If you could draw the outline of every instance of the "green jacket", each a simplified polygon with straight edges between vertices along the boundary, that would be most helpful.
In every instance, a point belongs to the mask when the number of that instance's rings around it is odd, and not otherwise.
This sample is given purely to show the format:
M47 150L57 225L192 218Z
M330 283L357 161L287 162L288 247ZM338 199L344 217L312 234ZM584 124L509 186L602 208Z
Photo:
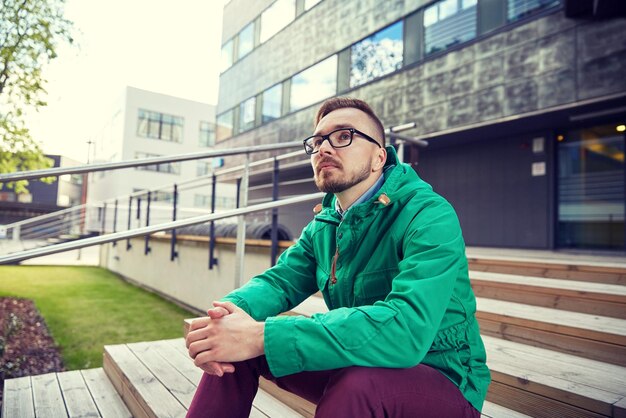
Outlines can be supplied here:
M350 209L342 220L334 208L335 195L325 195L322 211L305 227L299 240L282 254L276 265L225 297L243 309L257 320L265 320L265 354L273 375L278 377L299 372L340 368L354 365L375 367L406 368L422 363L438 369L458 386L468 401L480 412L490 380L485 351L475 316L476 303L469 279L464 243L457 217L451 205L418 176L409 165L399 164L394 149L389 146L386 166L396 166L385 171L385 181L381 189L369 200ZM322 292L330 312L311 316L274 316L294 307L318 290ZM377 199L383 194L390 200L386 205Z

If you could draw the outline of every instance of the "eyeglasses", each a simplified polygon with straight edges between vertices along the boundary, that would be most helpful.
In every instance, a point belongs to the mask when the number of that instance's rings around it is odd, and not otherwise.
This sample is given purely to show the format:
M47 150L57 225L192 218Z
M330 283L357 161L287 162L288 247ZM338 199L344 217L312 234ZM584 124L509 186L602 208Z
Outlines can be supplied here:
M364 133L354 128L341 128L324 135L314 135L307 138L303 141L303 143L306 154L311 155L317 153L325 140L328 140L330 144L333 148L342 148L350 146L351 144L355 133L368 141L375 144L380 148L381 148L380 144L376 140Z

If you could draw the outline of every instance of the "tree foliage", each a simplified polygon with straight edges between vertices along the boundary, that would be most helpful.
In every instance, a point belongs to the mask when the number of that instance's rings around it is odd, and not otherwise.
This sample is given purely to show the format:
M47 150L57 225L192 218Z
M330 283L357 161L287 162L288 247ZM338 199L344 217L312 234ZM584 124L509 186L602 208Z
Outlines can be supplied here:
M46 93L43 72L44 66L57 56L57 47L64 42L72 43L70 32L73 24L63 16L65 0L0 0L0 172L4 173L45 168L51 166L51 160L45 157L40 147L30 134L23 118L25 109L38 109L46 105L44 98ZM7 186L14 188L17 193L26 192L27 181L19 181Z

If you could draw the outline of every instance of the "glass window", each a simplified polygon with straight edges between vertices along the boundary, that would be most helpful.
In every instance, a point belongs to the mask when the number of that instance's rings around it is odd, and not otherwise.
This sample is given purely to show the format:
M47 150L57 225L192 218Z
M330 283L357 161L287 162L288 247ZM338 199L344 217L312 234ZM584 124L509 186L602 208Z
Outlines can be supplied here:
M238 53L238 59L240 59L246 55L253 50L254 46L254 21L242 29L239 34Z
M477 17L477 12L476 0L443 0L425 9L424 14L424 34L425 54L428 55L451 47L458 44L472 39L476 37Z
M260 42L263 43L281 30L295 19L296 9L295 0L277 0L267 9L261 14L261 21Z
M199 134L199 145L206 147L213 146L215 143L215 124L208 122L204 121L200 121Z
M137 170L146 171L150 171L166 173L173 174L180 174L180 162L176 162L172 163L167 163L136 167ZM161 156L156 154L139 152L135 152L135 159L142 159Z
M262 98L262 124L278 118L281 116L282 94L282 84L278 84L264 91Z
M182 142L182 129L183 131L184 118L156 112L139 109L138 114L137 136L174 142Z
M243 132L250 129L254 127L255 120L256 106L256 99L257 98L253 97L245 101L240 104L240 113L239 128L239 132Z
M213 161L197 161L196 174L196 176L203 176L208 174L211 172L212 162Z
M304 9L307 10L308 10L314 6L321 2L321 0L305 0Z
M403 59L403 22L400 21L357 43L351 47L351 56L350 87L358 86L366 82L397 70L401 68Z
M195 194L194 197L194 207L207 208L211 207L210 206L210 197L209 195L199 194Z
M221 53L221 62L220 69L222 73L229 68L233 63L233 40L231 39L226 43L222 46Z
M507 18L509 22L515 21L523 18L536 12L559 4L560 0L507 0Z
M333 55L325 60L303 71L292 78L291 85L290 108L292 112L332 96L336 94L337 78L337 56Z
M570 248L624 249L624 219L625 207L624 184L625 166L624 159L626 136L617 127L618 123L591 127L572 131L558 137L558 246Z
M216 142L218 142L228 138L233 135L233 120L234 114L232 109L217 116L216 137Z

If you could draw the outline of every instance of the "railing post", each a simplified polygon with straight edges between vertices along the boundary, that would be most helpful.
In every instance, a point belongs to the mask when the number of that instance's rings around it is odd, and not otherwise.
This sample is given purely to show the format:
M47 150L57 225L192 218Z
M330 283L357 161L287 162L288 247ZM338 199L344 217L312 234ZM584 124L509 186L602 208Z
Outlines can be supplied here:
M147 198L146 218L145 227L149 226L150 222L150 211L151 197L151 193L152 192L148 191ZM150 236L148 233L145 237L145 241L144 254L147 255L151 250L149 243Z
M170 260L173 261L177 256L178 258L178 253L175 249L176 243L176 229L172 229L171 238L171 249ZM178 185L174 184L173 201L173 210L172 221L176 221L177 211L177 207L178 191L177 186Z
M128 216L127 225L127 230L130 230L131 228L132 207L132 196L129 196ZM126 249L127 251L131 249L132 245L130 241L130 238L127 239Z
M118 211L118 201L119 200L115 199L114 204L114 213L112 231L113 233L117 232L116 230ZM113 241L112 246L116 246L117 245L117 241Z
M245 215L239 215L238 220L236 250L235 281L235 288L239 288L243 280L245 248L246 230L246 226ZM248 189L249 165L250 155L246 153L246 158L240 187L239 188L239 201L240 207L247 207Z
M106 214L107 206L106 201L103 205L102 210L102 215L101 234L105 234L106 232Z
M21 230L21 225L18 225L13 227L13 241L18 241L20 240Z
M216 264L217 266L218 260L214 257L215 245L215 222L211 220L210 225L209 258L209 268L211 271ZM216 193L216 183L217 179L214 173L212 177L211 198L211 213L215 213Z
M272 218L271 241L271 266L275 266L276 262L278 250L278 209L273 207L272 212ZM278 200L279 188L279 161L275 156L274 160L273 181L272 196L272 200L274 201Z
M141 219L140 221L141 215L141 204L142 200L141 197L138 197L137 200L137 209L136 213L137 227L140 227L141 225Z

